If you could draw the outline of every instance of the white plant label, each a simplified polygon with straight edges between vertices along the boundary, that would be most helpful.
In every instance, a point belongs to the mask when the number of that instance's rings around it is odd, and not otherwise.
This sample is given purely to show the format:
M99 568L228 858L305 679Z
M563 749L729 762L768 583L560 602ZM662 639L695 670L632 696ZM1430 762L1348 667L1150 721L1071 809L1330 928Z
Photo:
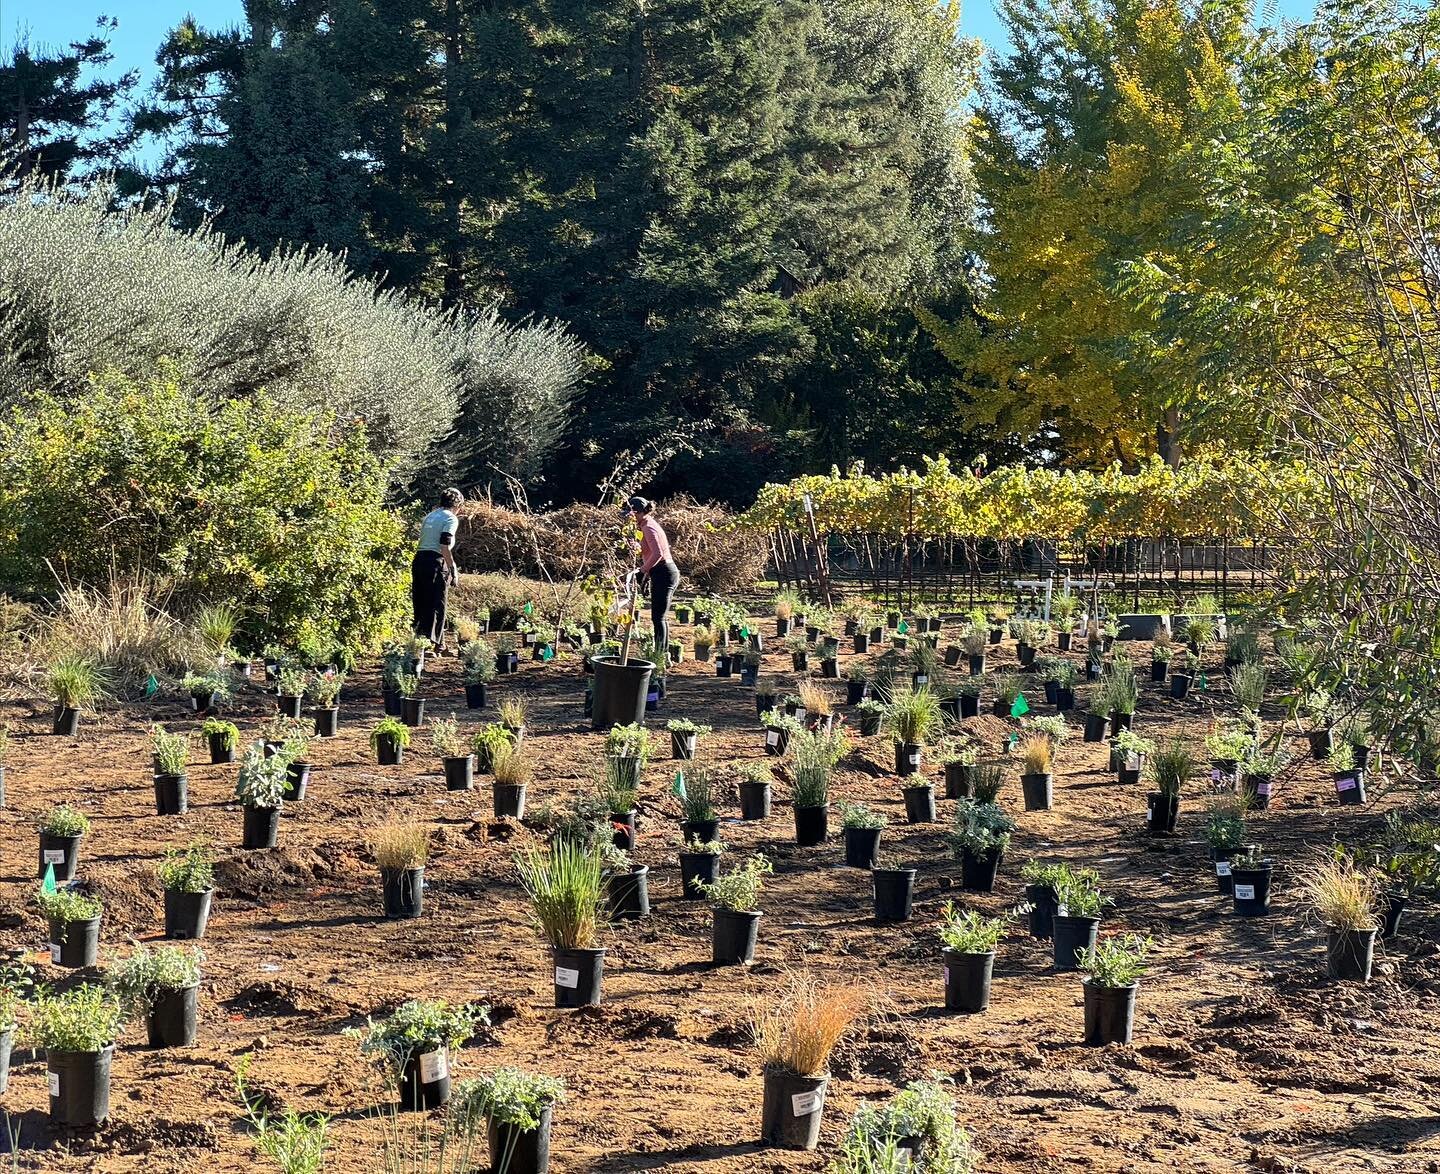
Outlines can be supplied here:
M950 972L948 966L946 966L942 968L943 970L943 983L948 984L950 980Z
M421 1081L428 1084L444 1080L448 1075L448 1058L446 1050L442 1048L436 1051L422 1054L419 1058L419 1064Z
M1216 875L1220 877L1226 877L1231 875L1231 864L1227 861L1216 861L1215 865Z
M909 761L912 766L919 766L921 759L921 753L918 751L914 751L909 756Z
M1129 753L1126 758L1126 769L1132 771L1140 770L1141 765L1140 755L1134 753Z
M798 1117L805 1116L818 1111L823 1107L824 1089L814 1091L792 1094L792 1111L794 1116Z
M1255 886L1250 885L1234 884L1234 895L1237 900L1251 900L1255 899Z
M914 683L918 686L923 686L928 684L929 678L927 674L917 674L914 679Z
M796 709L793 715L798 722L804 722L807 715L807 711L805 707L799 705Z
M43 852L43 863L48 864L64 864L66 854L64 849L45 849Z
M573 989L578 988L579 970L560 967L556 967L554 983L558 987Z
M779 732L772 730L767 732L766 737L766 746L774 746L778 745L779 739Z
M48 1071L48 1087L49 1095L53 1097L60 1097L60 1075L58 1072Z
M62 944L53 942L48 945L52 961L57 963L61 956L62 950Z

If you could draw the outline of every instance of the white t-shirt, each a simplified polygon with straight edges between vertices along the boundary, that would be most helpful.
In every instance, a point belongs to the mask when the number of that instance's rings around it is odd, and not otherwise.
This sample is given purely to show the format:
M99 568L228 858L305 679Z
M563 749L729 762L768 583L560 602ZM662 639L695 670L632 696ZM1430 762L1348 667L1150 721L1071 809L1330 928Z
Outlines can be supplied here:
M426 515L422 522L418 550L440 553L443 545L449 545L453 551L455 535L458 529L458 516L452 511L442 508L437 508ZM442 536L448 536L448 542L442 542Z

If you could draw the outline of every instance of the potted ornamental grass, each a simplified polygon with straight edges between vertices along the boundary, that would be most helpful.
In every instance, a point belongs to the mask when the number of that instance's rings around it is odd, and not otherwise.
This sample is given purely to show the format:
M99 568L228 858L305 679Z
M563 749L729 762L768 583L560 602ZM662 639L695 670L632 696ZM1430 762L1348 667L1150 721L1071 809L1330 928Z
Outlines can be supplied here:
M716 878L714 882L696 884L712 907L712 962L716 964L747 964L753 960L758 934L759 920L763 913L758 909L759 895L763 886L763 877L773 872L773 867L763 854L756 853Z
M638 920L650 915L648 888L648 866L633 860L628 852L603 841L600 845L603 861L607 912L612 920Z
M1103 676L1091 691L1084 724L1083 739L1086 743L1099 743L1104 741L1108 734L1110 706L1110 700L1106 682Z
M181 689L190 696L193 711L202 715L208 714L230 698L229 679L222 673L214 671L187 672L182 679Z
M875 865L882 833L888 821L884 815L873 810L865 804L842 801L838 805L841 818L844 849L844 862L847 867L869 869Z
M799 846L813 846L824 842L828 836L829 794L836 765L848 752L848 741L842 730L812 731L801 729L792 734L788 751L792 778L792 797L796 842Z
M26 1033L30 1044L45 1051L49 1093L49 1114L52 1125L67 1128L87 1128L100 1124L109 1117L111 1066L115 1045L123 1030L124 1010L116 992L100 984L83 984L58 992L43 991L35 1000Z
M902 777L912 775L920 769L925 744L939 731L943 724L938 695L926 686L919 686L906 691L896 691L885 712L884 725L894 744L895 772Z
M687 718L669 720L666 727L671 737L672 758L678 760L692 760L695 756L698 740L711 732L710 726L697 723Z
M1017 673L998 673L993 678L995 695L991 710L993 716L1004 719L1012 716L1017 710L1024 712L1024 708L1018 705L1019 700L1024 696L1025 678Z
M719 819L716 801L716 788L714 775L708 767L695 763L688 771L678 773L676 786L681 806L681 832L684 839L697 839L703 842L716 839L719 831Z
M235 762L240 736L239 728L232 722L212 717L206 719L200 730L201 737L205 740L212 765L229 764Z
M90 829L89 819L74 807L63 803L50 808L42 818L39 827L39 877L44 878L48 870L53 870L52 877L58 884L73 881L77 872L80 842Z
M277 709L282 716L300 719L304 697L309 683L309 675L297 665L286 664L281 666L277 671L275 697Z
M75 888L66 887L50 892L42 888L36 896L39 908L48 925L48 938L52 965L76 969L91 967L96 964L103 911L101 901Z
M204 956L200 948L168 945L151 946L136 942L130 957L112 967L107 978L121 1003L127 1018L143 1017L146 1023L149 1046L153 1048L187 1047L194 1043L197 1029L198 993Z
M492 778L492 810L495 818L524 819L528 787L534 776L534 764L525 750L506 735L490 749L490 771Z
M183 815L188 809L188 779L186 771L192 741L188 734L167 732L162 724L152 726L150 739L154 765L154 789L156 812L160 815Z
M954 853L961 861L962 887L971 891L992 892L1000 864L1016 825L996 803L975 798L957 799L952 828L947 837ZM982 771L982 780L991 768L987 765ZM977 794L983 792L977 785Z
M800 682L797 692L797 698L806 715L805 724L812 729L827 731L833 728L836 716L831 696L825 688L812 681Z
M544 854L531 847L516 856L520 879L532 902L536 921L553 952L555 1006L562 1007L597 1005L601 1002L605 948L598 945L604 891L602 858L597 848L559 836Z
M1136 997L1139 980L1146 970L1146 959L1152 947L1150 939L1134 934L1124 934L1096 941L1081 953L1078 966L1083 975L1082 986L1084 994L1084 1043L1090 1046L1101 1046L1112 1043L1129 1044L1132 1037Z
M411 742L411 728L395 717L386 716L379 721L370 733L370 743L379 765L396 765L404 762L404 753Z
M500 724L517 744L523 742L529 715L529 706L525 698L512 694L502 698L497 705L497 716Z
M913 689L934 688L938 683L941 661L938 652L926 642L922 642L910 651L911 684Z
M1368 982L1372 972L1374 945L1381 923L1378 911L1380 904L1380 885L1372 873L1357 866L1355 860L1341 849L1305 868L1300 877L1301 891L1312 912L1327 929L1327 975L1333 979Z
M1214 796L1207 807L1205 833L1219 893L1231 894L1233 882L1231 861L1234 856L1243 852L1250 846L1245 843L1248 798L1242 791Z
M766 820L770 815L773 785L773 776L768 765L762 762L741 764L737 786L742 821Z
M978 1013L988 1010L997 945L1006 930L1007 918L987 917L975 910L958 910L952 901L947 903L942 911L942 923L939 933L943 948L944 1007L948 1011Z
M710 661L715 641L714 634L708 626L700 625L693 630L692 638L695 660L701 662L706 662Z
M1230 858L1232 886L1231 890L1234 912L1241 916L1263 916L1269 913L1273 864L1271 860L1263 856L1260 844L1250 844Z
M641 725L617 726L612 728L607 738L600 789L608 807L616 846L633 852L637 839L636 806L640 785L649 756L649 735Z
M1149 831L1155 835L1173 835L1177 824L1182 788L1199 774L1199 760L1191 749L1179 739L1174 739L1151 754L1147 761L1147 775L1155 789L1147 795L1148 823Z
M1251 714L1258 715L1266 697L1268 685L1268 672L1262 662L1244 662L1236 666L1232 671L1229 678L1231 691L1240 709Z
M989 641L988 634L983 627L972 625L963 632L960 639L959 649L965 658L969 674L973 677L984 676L986 669L986 652Z
M561 1079L503 1066L457 1086L450 1112L473 1120L486 1122L490 1169L508 1174L547 1174L550 1164L551 1135L553 1108L564 1099L565 1085Z
M108 694L109 673L87 657L66 654L53 660L46 667L46 682L49 693L54 702L53 735L73 737L76 733L81 712L89 710Z
M720 858L726 851L726 845L718 839L702 840L692 837L683 842L678 854L682 881L682 894L684 899L702 899L705 895L702 885L714 883L718 877Z
M1102 683L1110 706L1110 733L1112 737L1117 736L1121 730L1132 728L1139 695L1138 684L1133 666L1128 659L1117 653Z
M472 710L485 708L488 702L487 691L496 674L496 650L488 643L477 638L462 643L459 650L467 708Z
M493 765L496 754L503 748L515 748L515 739L505 727L497 722L480 726L473 737L471 749L475 760L475 769L482 774L493 773Z
M880 701L870 697L856 704L856 721L860 737L870 737L879 734L888 706Z
M429 829L423 824L392 819L372 830L366 839L381 875L383 914L388 919L417 919L423 911L424 872L429 849Z
M207 841L196 839L182 849L169 849L155 871L164 892L165 938L181 940L201 940L205 935L214 893L214 851Z
M346 677L336 671L325 671L310 679L307 684L307 696L311 704L313 720L313 732L316 737L335 737L338 730L339 698Z
M453 714L449 717L435 720L431 725L431 736L433 752L441 760L446 789L450 791L467 791L472 788L475 761L466 739L462 733L457 718Z
M424 1111L446 1105L451 1099L450 1055L482 1028L489 1025L489 1007L481 1004L452 1005L444 1000L407 1000L379 1022L367 1017L367 1027L359 1031L361 1054L377 1060L388 1083L397 1089L400 1111Z
M1028 811L1050 810L1053 804L1053 780L1055 744L1050 737L1042 733L1032 733L1025 737L1018 745L1022 763L1021 784L1024 809Z
M1102 912L1110 900L1102 895L1097 874L1091 869L1070 870L1055 879L1056 911L1052 919L1053 964L1057 973L1078 970L1080 956L1095 944Z
M242 849L273 849L276 844L280 814L286 793L290 786L287 761L283 755L265 757L261 748L252 744L245 752L238 773L235 796L243 808Z
M823 983L809 972L799 972L767 1003L757 1004L752 1011L751 1032L762 1065L763 1089L761 1143L788 1149L813 1150L818 1143L830 1073L830 1055L851 1026L869 1011L869 999L857 985Z

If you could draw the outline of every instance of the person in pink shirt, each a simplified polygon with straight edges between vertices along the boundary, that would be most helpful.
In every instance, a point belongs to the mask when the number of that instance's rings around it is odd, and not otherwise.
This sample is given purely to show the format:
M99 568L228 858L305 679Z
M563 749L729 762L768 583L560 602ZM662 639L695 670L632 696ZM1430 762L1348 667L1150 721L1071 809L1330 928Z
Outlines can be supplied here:
M679 580L679 572L673 560L668 537L653 513L655 503L636 495L628 500L625 507L641 536L641 585L648 581L651 599L652 621L657 658L665 658L668 647L668 614Z

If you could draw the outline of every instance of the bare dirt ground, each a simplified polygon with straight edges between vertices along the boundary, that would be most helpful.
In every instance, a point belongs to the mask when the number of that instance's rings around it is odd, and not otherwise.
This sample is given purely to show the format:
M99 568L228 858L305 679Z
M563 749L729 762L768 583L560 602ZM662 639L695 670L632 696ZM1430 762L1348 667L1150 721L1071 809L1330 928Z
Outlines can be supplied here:
M47 1125L44 1059L18 1050L4 1106L20 1136L19 1169L171 1172L264 1169L231 1091L237 1061L253 1053L252 1083L276 1103L334 1115L329 1171L382 1169L380 1091L344 1030L415 996L490 1002L495 1022L455 1058L456 1077L511 1063L563 1076L570 1090L555 1119L554 1168L561 1171L691 1171L822 1170L855 1107L934 1071L954 1079L962 1123L972 1132L986 1171L1440 1171L1437 917L1434 907L1411 908L1367 987L1324 978L1323 933L1299 908L1288 873L1314 846L1365 835L1402 796L1381 796L1365 809L1340 809L1322 764L1307 761L1252 826L1277 863L1273 915L1247 922L1215 890L1202 835L1201 788L1186 797L1176 838L1155 840L1144 832L1144 796L1107 772L1105 747L1073 741L1061 751L1053 812L1023 813L1015 782L1002 798L1020 824L993 896L962 895L940 823L908 826L885 739L864 739L841 773L836 797L866 801L891 817L881 845L888 858L919 868L914 920L898 927L873 922L869 876L841 866L841 843L797 849L783 784L769 821L742 824L732 804L721 835L736 853L762 848L775 862L754 966L711 968L708 907L680 899L677 814L663 747L648 773L636 859L651 866L652 918L608 929L604 1006L574 1013L553 1009L550 964L511 864L531 830L490 819L489 787L450 794L422 731L401 767L376 767L366 739L381 707L373 666L347 683L338 738L317 742L308 799L285 809L276 851L242 852L231 765L192 765L188 815L154 815L146 730L157 719L182 729L194 719L177 703L110 708L72 743L50 737L44 705L7 704L0 712L15 733L0 832L0 943L29 949L52 981L76 979L45 964L45 928L34 907L35 817L63 799L91 815L79 873L107 903L101 951L159 937L164 920L154 865L166 847L208 835L221 853L196 1046L150 1051L137 1024L116 1053L111 1122L94 1137L57 1137ZM1018 924L1001 944L990 1012L971 1017L943 1013L937 921L947 898L997 914L1021 902L1020 863L1039 854L1097 867L1114 902L1101 930L1134 929L1155 936L1153 968L1140 987L1134 1046L1082 1047L1080 978L1051 973L1049 942L1032 941ZM761 1077L745 1033L746 1009L798 965L870 982L889 1009L838 1049L820 1151L803 1155L758 1147ZM563 802L597 775L601 741L582 719L579 661L529 663L493 691L522 690L533 702L530 745L540 770L529 803ZM725 763L764 755L751 691L690 660L672 673L670 699L651 724L684 715L715 726L706 757ZM434 826L423 919L385 922L363 833L391 811ZM1228 701L1219 689L1180 702L1145 684L1136 730L1199 738ZM453 656L426 673L430 712L478 725L494 711L467 712ZM273 708L258 684L238 694L230 715L247 730ZM985 716L965 723L997 745L1006 723Z

